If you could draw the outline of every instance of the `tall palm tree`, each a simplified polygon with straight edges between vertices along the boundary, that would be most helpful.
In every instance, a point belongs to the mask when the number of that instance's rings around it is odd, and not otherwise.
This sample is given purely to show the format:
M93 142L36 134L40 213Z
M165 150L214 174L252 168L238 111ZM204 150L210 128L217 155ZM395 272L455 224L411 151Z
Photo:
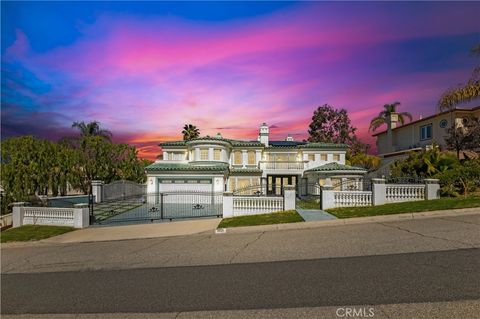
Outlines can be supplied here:
M408 118L411 122L412 118L412 115L408 112L402 112L398 113L397 108L402 104L399 102L395 102L391 104L386 104L382 107L384 107L384 111L380 112L378 116L372 119L370 125L369 130L375 131L377 129L384 124L387 124L388 119L390 115L396 113L398 116L398 122L399 122L403 125L405 122L405 118Z
M190 124L185 124L182 131L184 141L188 141L199 137L200 136L200 132L198 128L194 125Z
M109 130L103 129L101 127L99 122L97 121L86 123L82 121L83 122L75 122L72 124L72 128L76 128L80 131L80 135L83 137L90 136L98 136L103 137L109 140L112 136L112 134Z
M451 111L459 104L465 102L469 102L476 99L480 98L480 65L477 65L474 69L472 74L470 78L466 84L461 84L456 87L446 90L442 95L438 103L439 111ZM471 54L474 56L480 57L480 43L471 49Z

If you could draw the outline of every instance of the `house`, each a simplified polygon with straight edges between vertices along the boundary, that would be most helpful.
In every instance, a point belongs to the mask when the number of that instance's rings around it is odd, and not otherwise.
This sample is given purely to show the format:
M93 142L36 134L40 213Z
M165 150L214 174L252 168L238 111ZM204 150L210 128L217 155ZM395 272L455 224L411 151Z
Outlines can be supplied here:
M361 168L345 165L345 157L348 146L343 144L323 143L314 143L295 141L290 137L282 141L273 141L269 139L269 126L264 122L260 127L257 141L244 141L223 138L220 134L202 137L188 141L172 141L160 143L164 157L146 168L147 178L147 189L148 193L193 191L198 192L219 192L230 191L235 193L243 190L252 194L254 188L260 186L269 194L278 194L285 185L297 186L301 183L315 183L322 184L330 182L348 181L350 188L361 185L361 180L366 171Z
M431 147L434 142L442 149L446 148L445 138L447 135L447 129L451 127L454 122L457 127L462 125L471 115L480 119L480 106L471 108L455 108L454 110L443 112L416 120L398 127L396 126L397 120L395 113L389 119L387 125L387 130L373 134L376 139L377 151L380 156L386 158L404 156L413 150L419 150Z

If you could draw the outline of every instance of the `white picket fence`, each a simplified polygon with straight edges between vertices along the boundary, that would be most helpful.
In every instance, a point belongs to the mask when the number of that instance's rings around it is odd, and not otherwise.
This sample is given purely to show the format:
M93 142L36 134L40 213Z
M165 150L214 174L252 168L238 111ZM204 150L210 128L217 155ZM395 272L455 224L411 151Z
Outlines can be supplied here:
M334 191L334 207L345 207L368 206L372 206L372 191Z
M401 202L423 200L425 199L425 184L386 184L386 203Z
M262 213L269 213L283 210L284 201L284 197L266 197L244 196L234 196L233 199L233 216L248 215L252 215Z

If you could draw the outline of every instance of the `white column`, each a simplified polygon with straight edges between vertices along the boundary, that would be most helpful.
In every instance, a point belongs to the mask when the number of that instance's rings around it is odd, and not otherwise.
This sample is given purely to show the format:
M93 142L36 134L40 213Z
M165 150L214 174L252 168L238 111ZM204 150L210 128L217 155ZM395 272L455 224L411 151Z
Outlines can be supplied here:
M331 185L323 185L325 186L322 186L321 196L322 194L321 203L322 210L330 209L335 207L335 202L333 186Z
M24 207L26 203L27 202L15 202L14 204L13 202L12 217L13 221L12 222L12 227L19 227L23 225L24 211Z
M373 201L372 205L376 206L377 205L381 205L386 203L386 183L385 185L386 180L385 179L377 178L373 178L372 181L372 201Z
M223 195L223 218L233 217L233 196L232 192L224 192Z
M439 180L437 179L426 179L424 180L425 184L425 198L426 200L437 199L439 198L439 188L440 190Z
M75 205L74 206L74 228L85 228L89 226L89 209L87 204L77 204Z
M294 210L296 205L295 201L296 197L295 186L291 185L286 185L288 186L284 186L284 210Z
M345 153L341 153L343 154L340 154L340 164L345 164Z
M163 160L168 160L168 152L167 151L163 151Z
M333 154L332 153L328 153L327 156L327 162L333 162Z
M209 161L213 161L214 159L213 150L214 150L213 148L209 148L208 151L208 159Z
M242 166L245 167L246 167L246 166L248 162L248 155L246 150L242 150Z
M221 160L224 162L229 162L229 160L227 156L227 151L225 149L221 149Z
M93 180L91 184L92 184L92 195L93 193L95 203L100 203L102 202L103 194L103 185L104 185L103 181L99 180Z
M195 154L195 161L199 161L200 159L200 150L197 146L194 150Z
M256 150L256 165L259 166L259 162L261 161L262 153L262 151L260 150Z

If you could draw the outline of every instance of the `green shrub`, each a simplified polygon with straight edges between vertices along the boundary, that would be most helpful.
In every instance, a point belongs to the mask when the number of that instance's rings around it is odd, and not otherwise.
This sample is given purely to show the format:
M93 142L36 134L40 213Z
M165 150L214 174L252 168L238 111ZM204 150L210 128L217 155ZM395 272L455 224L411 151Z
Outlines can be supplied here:
M468 197L468 194L480 188L480 159L476 159L474 160L466 160L460 165L454 167L454 168L438 173L433 177L440 179L441 191L443 196L457 196L461 194Z

